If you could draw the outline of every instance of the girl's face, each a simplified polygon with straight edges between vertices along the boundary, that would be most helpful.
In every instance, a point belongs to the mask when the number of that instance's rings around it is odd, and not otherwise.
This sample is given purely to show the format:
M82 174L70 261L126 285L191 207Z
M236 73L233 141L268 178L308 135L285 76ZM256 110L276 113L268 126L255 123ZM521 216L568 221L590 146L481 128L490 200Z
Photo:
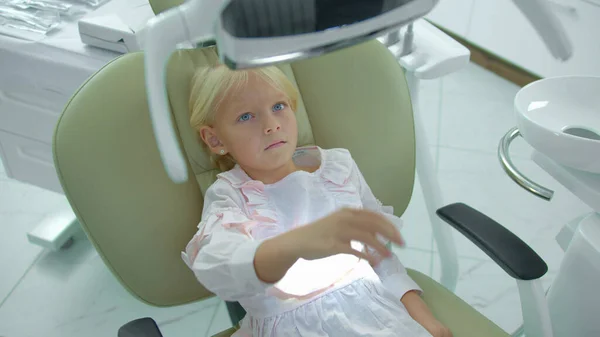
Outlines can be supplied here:
M231 155L241 167L247 170L262 171L274 170L290 163L297 144L297 124L294 111L290 107L289 100L285 94L277 90L259 76L250 71L247 83L236 92L225 97L216 113L214 127L206 127L201 130L202 137L214 153L220 154L221 149Z

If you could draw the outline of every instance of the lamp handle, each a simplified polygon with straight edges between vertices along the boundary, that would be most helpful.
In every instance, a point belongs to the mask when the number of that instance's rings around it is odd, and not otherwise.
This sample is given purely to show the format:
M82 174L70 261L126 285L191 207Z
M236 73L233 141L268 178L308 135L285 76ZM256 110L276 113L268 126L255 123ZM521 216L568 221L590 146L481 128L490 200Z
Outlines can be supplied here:
M213 39L213 25L219 12L229 1L225 0L189 0L183 4L161 13L149 20L147 26L144 56L147 96L153 129L161 159L167 174L174 183L182 183L188 180L187 162L175 131L166 88L167 67L170 56L179 44L186 42L199 43Z
M549 50L556 59L563 61L570 59L573 52L572 44L563 26L556 16L552 11L551 7L552 3L547 0L513 0L513 2L522 13L526 17L543 41Z

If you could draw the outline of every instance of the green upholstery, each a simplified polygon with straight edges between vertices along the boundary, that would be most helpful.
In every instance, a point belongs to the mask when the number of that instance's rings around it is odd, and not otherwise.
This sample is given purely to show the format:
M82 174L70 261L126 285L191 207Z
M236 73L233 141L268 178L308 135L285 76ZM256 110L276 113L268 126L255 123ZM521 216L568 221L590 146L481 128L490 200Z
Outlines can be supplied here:
M182 4L186 1L184 0L150 0L149 3L154 13L157 14L162 12L172 7L174 7Z
M423 298L436 318L445 324L452 332L454 337L510 337L510 335L443 286L426 275L412 269L408 269L408 273L419 285L423 290Z
M182 262L180 252L193 233L201 217L203 198L197 183L192 179L183 184L173 184L166 175L156 147L145 94L143 54L135 53L117 58L88 79L68 103L56 126L53 144L54 160L58 175L70 204L87 235L108 267L127 290L146 303L158 306L176 305L200 299L207 294Z
M216 171L210 167L208 157L200 151L199 140L187 122L187 99L191 74L195 67L216 62L216 51L211 48L197 50L180 50L173 54L168 66L167 90L181 143L189 160L189 170L195 175L184 184L173 184L165 173L156 145L150 121L145 89L143 53L131 53L118 57L88 79L73 96L66 106L56 126L53 147L55 166L65 194L83 229L105 263L121 284L136 298L153 306L173 306L200 300L213 295L198 283L180 257L180 253L196 231L201 217L204 190L214 181ZM343 147L350 150L376 195L386 204L394 206L397 216L403 214L411 198L415 171L415 150L412 108L407 86L402 69L388 50L377 41L370 41L338 52L281 66L300 91L302 100L298 112L300 145L315 144L324 148ZM452 328L455 337L476 336L508 336L486 318L427 276L411 271L412 275L425 291L425 298L438 318ZM152 2L156 12L169 7L168 2Z

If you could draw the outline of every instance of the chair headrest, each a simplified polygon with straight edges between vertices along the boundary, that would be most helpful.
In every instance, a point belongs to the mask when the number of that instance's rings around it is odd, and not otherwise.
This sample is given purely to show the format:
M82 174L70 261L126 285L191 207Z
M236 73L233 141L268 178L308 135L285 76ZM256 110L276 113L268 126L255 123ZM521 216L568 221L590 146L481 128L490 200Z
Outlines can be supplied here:
M149 0L149 3L155 15L156 15L169 9L173 7L179 6L185 2L185 0Z

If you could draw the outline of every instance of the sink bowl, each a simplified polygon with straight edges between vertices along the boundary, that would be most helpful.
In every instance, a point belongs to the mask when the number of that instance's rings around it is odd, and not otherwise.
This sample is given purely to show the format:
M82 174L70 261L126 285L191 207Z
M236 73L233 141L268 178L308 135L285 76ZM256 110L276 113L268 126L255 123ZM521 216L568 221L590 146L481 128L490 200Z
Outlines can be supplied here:
M559 163L572 168L593 173L600 173L600 77L586 76L565 76L548 78L536 81L524 87L517 93L514 103L517 119L518 129L522 136L533 148Z

